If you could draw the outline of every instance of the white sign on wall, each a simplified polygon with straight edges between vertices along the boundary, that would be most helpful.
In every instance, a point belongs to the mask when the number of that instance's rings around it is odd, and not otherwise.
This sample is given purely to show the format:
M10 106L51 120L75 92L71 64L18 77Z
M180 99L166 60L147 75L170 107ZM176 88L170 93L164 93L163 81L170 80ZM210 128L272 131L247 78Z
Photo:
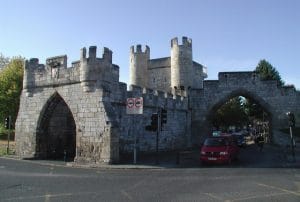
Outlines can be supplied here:
M126 113L129 114L143 114L143 97L139 97L137 98L127 98L126 109Z

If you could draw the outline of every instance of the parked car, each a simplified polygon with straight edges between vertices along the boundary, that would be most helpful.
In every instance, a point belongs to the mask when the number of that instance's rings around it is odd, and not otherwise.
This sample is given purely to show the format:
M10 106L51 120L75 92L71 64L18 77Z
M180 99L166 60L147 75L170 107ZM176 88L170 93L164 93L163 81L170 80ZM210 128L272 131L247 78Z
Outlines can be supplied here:
M238 157L239 152L239 148L237 144L236 139L229 135L227 136L223 135L225 136L213 137L209 137L205 140L203 145L201 148L200 161L203 163L230 163L235 159Z

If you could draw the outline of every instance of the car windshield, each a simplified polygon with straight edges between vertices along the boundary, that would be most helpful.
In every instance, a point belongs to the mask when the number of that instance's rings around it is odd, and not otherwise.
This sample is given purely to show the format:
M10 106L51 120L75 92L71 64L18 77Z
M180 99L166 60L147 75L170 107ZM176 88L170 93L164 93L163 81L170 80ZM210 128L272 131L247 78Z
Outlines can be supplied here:
M228 145L228 144L225 138L209 138L205 140L204 145L205 146L224 146Z

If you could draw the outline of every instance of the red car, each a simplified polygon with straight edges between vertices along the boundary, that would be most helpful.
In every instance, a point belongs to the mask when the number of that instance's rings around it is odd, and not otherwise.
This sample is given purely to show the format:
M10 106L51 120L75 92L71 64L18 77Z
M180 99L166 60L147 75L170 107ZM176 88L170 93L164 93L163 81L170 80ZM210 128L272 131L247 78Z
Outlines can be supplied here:
M239 148L237 144L236 139L231 136L221 136L217 137L209 137L205 140L203 145L201 149L200 161L204 163L230 163L233 161L232 160L236 159L239 153Z

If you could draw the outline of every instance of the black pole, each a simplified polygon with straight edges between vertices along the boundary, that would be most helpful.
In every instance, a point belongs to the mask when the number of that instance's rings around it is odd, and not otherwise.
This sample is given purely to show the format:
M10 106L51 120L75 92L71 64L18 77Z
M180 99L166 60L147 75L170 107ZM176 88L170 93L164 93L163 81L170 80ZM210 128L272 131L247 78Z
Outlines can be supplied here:
M159 133L157 129L156 140L156 164L159 164L159 161L158 156L159 158L158 151L158 145L159 139L158 141L159 137L159 134L157 133Z
M160 126L161 110L159 110L157 114L158 114L157 123L156 139L156 163L158 166L159 162L159 136Z
M294 142L294 141L292 129L292 126L290 126L290 132L291 142L292 152L293 160L295 160L295 152L294 145L295 147Z
M9 114L8 119L8 129L7 144L7 154L9 154L10 148L10 137L11 123L11 117Z
M137 140L136 131L134 127L133 126L134 140L134 150L133 163L136 164L137 162ZM135 116L133 113L133 124L135 121ZM134 126L134 124L131 125Z

